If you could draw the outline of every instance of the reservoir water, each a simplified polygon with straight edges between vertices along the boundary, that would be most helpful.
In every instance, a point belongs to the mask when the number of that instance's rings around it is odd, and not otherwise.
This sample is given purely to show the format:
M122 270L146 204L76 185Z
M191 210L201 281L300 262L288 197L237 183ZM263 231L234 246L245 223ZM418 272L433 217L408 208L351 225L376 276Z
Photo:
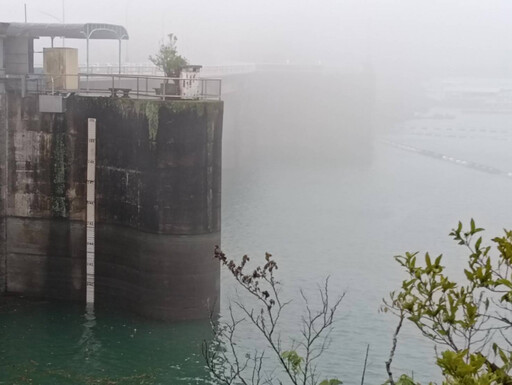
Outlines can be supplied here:
M223 185L223 249L230 256L239 258L245 253L256 259L267 251L273 254L279 265L279 276L283 286L283 295L294 300L283 321L291 329L299 321L302 309L299 288L311 295L326 276L330 276L331 294L346 292L332 336L331 348L320 362L320 370L328 377L339 377L346 384L360 384L367 343L370 347L365 384L380 384L386 379L384 363L388 356L396 320L377 311L384 296L399 286L402 275L392 256L408 251L427 251L445 254L445 263L452 274L457 275L466 253L447 237L450 230L460 219L466 224L473 216L479 226L486 228L489 237L498 234L502 228L511 228L512 152L512 128L508 114L475 114L455 111L454 119L421 119L408 121L370 139L372 150L364 162L323 161L319 159L310 166L254 164L236 172L225 170ZM85 315L82 305L7 298L0 301L0 384L191 384L208 382L201 355L201 342L210 335L207 321L167 325L100 308L93 317ZM394 365L396 373L405 372L424 382L439 379L432 348L413 328L405 327L400 337ZM234 290L229 275L222 272L222 308L224 313ZM247 331L240 343L248 347L259 345L261 339L256 332Z

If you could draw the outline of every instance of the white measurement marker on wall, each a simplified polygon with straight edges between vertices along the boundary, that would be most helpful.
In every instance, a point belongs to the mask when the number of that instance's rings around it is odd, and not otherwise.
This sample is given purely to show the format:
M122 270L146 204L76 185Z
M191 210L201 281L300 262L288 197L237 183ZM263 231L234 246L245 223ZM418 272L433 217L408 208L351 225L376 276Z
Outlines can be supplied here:
M86 222L86 301L87 305L94 304L95 280L95 176L96 154L96 119L90 118L88 120L88 146L87 169L87 181Z

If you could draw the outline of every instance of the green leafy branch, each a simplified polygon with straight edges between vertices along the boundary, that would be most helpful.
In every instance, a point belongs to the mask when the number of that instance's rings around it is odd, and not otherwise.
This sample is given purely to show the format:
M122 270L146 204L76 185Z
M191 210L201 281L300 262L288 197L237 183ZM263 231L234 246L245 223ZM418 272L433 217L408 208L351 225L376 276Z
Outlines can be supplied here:
M466 282L457 282L450 279L445 273L445 268L442 264L442 254L433 259L427 252L421 264L418 259L418 253L408 253L394 258L409 276L403 281L400 289L391 293L389 299L384 301L383 310L394 314L399 317L399 327L405 318L416 326L423 335L438 345L444 346L446 350L437 358L437 364L441 369L445 378L445 384L468 385L501 384L512 385L511 369L512 345L509 334L512 329L512 232L505 230L505 236L492 239L498 252L497 257L491 255L492 247L483 244L483 240L479 233L485 230L476 226L472 218L468 229L464 231L461 221L449 234L454 240L469 251L467 265L464 271ZM386 363L390 384L395 384L389 371L400 326L395 333L390 360ZM493 353L484 355L491 348Z

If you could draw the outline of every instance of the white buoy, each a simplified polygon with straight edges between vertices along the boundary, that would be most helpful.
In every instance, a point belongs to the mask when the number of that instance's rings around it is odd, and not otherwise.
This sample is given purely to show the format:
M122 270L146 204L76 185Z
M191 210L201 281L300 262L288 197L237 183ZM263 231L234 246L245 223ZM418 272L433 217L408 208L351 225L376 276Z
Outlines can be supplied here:
M87 180L86 223L86 304L94 304L95 280L95 176L96 154L96 119L90 118L88 120L88 146L87 169Z

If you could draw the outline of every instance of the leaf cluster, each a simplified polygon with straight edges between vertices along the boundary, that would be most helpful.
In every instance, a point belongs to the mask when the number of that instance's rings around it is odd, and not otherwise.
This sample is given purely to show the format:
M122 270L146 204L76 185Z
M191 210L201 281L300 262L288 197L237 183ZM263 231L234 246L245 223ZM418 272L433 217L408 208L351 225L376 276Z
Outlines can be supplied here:
M156 66L163 71L166 77L171 77L175 78L179 76L179 73L182 67L188 64L187 59L177 53L177 37L172 33L168 35L168 41L161 44L158 52L154 56L152 55L149 56L149 60Z
M467 250L469 254L464 272L466 280L462 283L451 279L445 274L445 268L442 264L442 254L433 259L427 252L420 263L417 252L396 256L395 259L409 276L403 281L400 289L391 293L389 299L384 301L383 310L392 312L402 320L406 319L414 324L424 336L445 349L437 358L437 364L441 369L445 378L445 384L463 385L512 384L512 342L510 338L512 327L512 238L512 232L505 230L505 236L492 239L498 252L496 257L491 255L492 246L483 244L483 240L479 233L485 230L477 227L473 219L465 232L461 222L449 233L454 240Z

